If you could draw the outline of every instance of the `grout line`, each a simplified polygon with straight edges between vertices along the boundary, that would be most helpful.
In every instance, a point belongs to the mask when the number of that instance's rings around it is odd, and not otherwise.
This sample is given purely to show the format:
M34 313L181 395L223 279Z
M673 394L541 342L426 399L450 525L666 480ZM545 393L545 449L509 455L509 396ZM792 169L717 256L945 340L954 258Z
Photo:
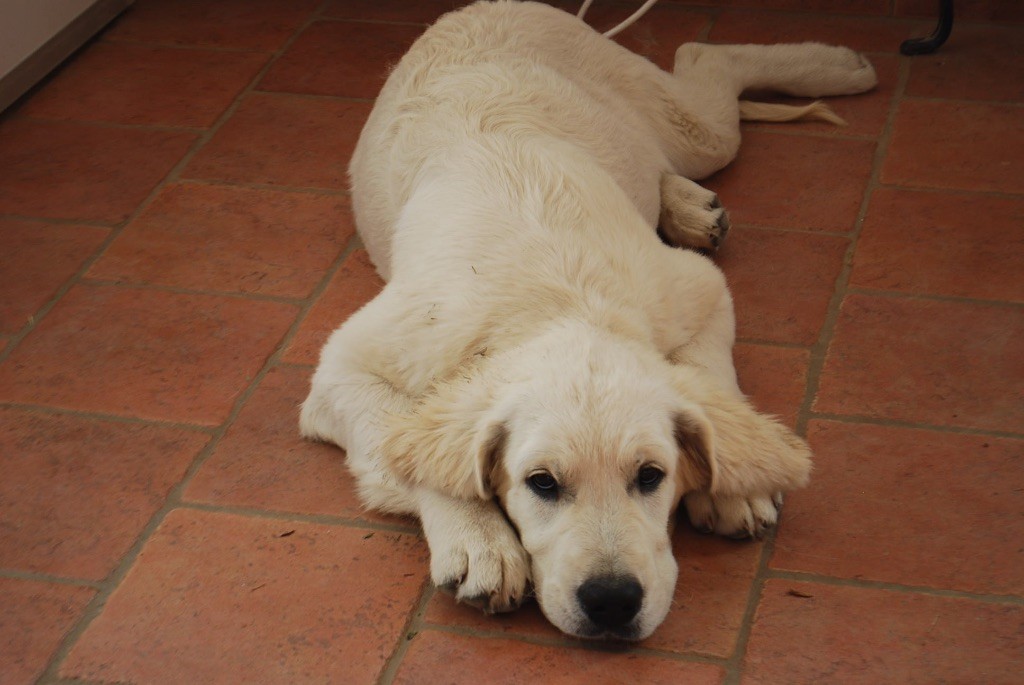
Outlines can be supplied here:
M843 133L840 127L816 130L804 127L781 127L778 122L753 122L743 121L743 131L756 131L760 133L765 133L791 137L808 137L829 140L858 141L875 142L879 141L879 135ZM805 123L821 123L808 121Z
M227 291L212 289L191 288L179 286L172 286L156 283L125 280L91 278L86 276L80 279L80 285L84 285L96 287L118 287L122 288L166 292L177 294L228 297L247 300L264 301L293 305L304 303L307 297L290 297L251 292Z
M726 666L726 675L721 685L737 685L742 677L745 666L746 649L753 627L754 618L762 595L768 569L768 563L772 555L777 530L777 526L770 529L763 543L756 570L749 589L747 600L733 646L733 650Z
M208 45L193 43L179 43L154 40L144 40L103 36L95 42L102 44L153 47L186 51L255 54L271 55L274 51L270 49L250 48L228 46Z
M578 639L567 635L551 636L480 629L454 624L440 624L424 621L420 625L420 632L427 631L440 632L474 638L512 641L542 646L602 653L623 654L654 657L689 663L698 663L715 665L721 667L727 665L727 660L721 657L690 652L674 652L669 650L641 647L637 643Z
M49 574L49 573L18 570L19 569L0 568L0 578L42 582L54 584L97 589L101 588L101 582L93 580Z
M61 680L59 670L73 647L92 622L102 611L111 595L121 583L145 545L170 511L181 505L181 495L199 469L220 443L221 439L272 367L269 359L238 396L226 420L211 433L211 438L193 460L182 479L171 489L163 504L142 529L128 552L122 556L117 566L100 585L97 593L70 630L66 632L37 682L44 683ZM77 283L123 229L149 206L155 198L167 185L176 181L179 174L192 158L234 113L243 97L252 90L274 63L294 42L302 31L315 20L320 7L309 15L306 19L270 58L206 133L198 137L191 147L131 215L114 230L72 278L67 281L36 318L36 324L70 288ZM316 292L307 297L305 306L301 307L285 338L293 335L313 300ZM320 292L341 261L339 256L337 266L322 278L316 291ZM279 355L285 343L283 339L271 359ZM22 340L34 324L22 331L17 340ZM9 345L0 360L9 355L15 345ZM321 7L329 0L323 0Z
M790 7L734 6L725 6L730 13L747 14L767 14L784 17L789 16L813 19L822 18L877 21L889 24L908 24L908 28L917 28L925 32L934 26L936 17L930 14L917 16L896 16L888 8L885 13L845 12L830 11L826 8L801 10ZM1004 28L1024 30L1024 22L1000 22L994 19L964 19L957 15L955 19L954 36L957 27ZM711 0L699 0L697 4L690 0L665 0L669 5L698 10L715 7ZM890 54L896 53L899 44Z
M842 302L845 296L850 276L853 257L873 191L878 185L882 167L887 153L897 111L909 79L910 63L906 57L900 57L897 84L891 99L885 125L877 143L870 176L865 187L860 208L850 234L850 239L820 333L818 340L811 348L804 397L797 415L797 434L805 435L813 401L817 393L827 350L833 336ZM739 682L744 670L744 662L756 612L762 596L765 582L769 575L769 562L772 556L778 527L769 532L764 542L738 635L728 674L725 680L726 685L734 685Z
M850 238L850 232L834 231L793 227L782 227L773 225L769 226L764 226L751 223L732 223L730 230L736 229L745 230L771 231L781 233L794 233L805 234L813 236L825 236L846 238ZM728 238L726 238L725 247L722 249L728 249Z
M315 369L317 365L316 363L306 363L300 362L279 360L275 363L275 367L281 368L305 370L311 371Z
M927 186L918 186L880 181L878 187L884 189L920 193L929 193L940 195L979 196L1013 200L1020 200L1024 197L1024 193L1016 193L1001 191L955 188L942 188Z
M77 418L115 423L122 423L153 427L160 427L212 435L216 430L215 426L196 424L159 419L149 419L133 416L126 416L108 413L71 409L57 406L37 405L32 403L0 401L0 408L43 414L72 416Z
M914 430L923 430L955 434L1006 439L1024 439L1024 433L959 426L953 426L922 423L885 418L867 416L835 414L810 410L808 414L808 420L828 421L851 424L864 424Z
M273 67L280 57L286 53L296 41L301 33L316 20L316 14L319 8L311 13L295 30L291 37L282 43L278 49L270 53L265 63L250 81L248 85L240 91L234 100L221 114L217 121L194 143L192 147L169 172L162 183L157 187L161 188L169 183L178 182L182 172L188 165L194 157L213 137L227 121L231 119L247 96L256 91L258 84Z
M120 585L143 548L169 513L175 509L186 508L203 510L203 506L183 501L181 496L199 470L220 444L221 440L273 366L271 359L279 353L284 344L283 340L276 351L238 396L226 420L211 433L211 438L192 461L181 480L172 487L163 504L145 525L129 550L121 559L117 567L102 583L97 594L88 605L72 629L66 633L60 645L53 655L42 677L36 682L45 683L59 679L59 669L75 644L91 623L99 616L110 596ZM304 312L309 308L312 298L302 307L286 337L296 330ZM265 518L302 519L293 515L283 515L279 517L273 512L253 510ZM326 274L320 285L322 287L330 276ZM223 507L215 510L222 511L228 509ZM409 532L403 530L394 532Z
M9 357L25 337L29 335L50 312L71 288L78 284L91 267L100 257L129 221L127 220L111 228L107 236L100 243L89 257L85 259L76 272L58 287L54 295L41 306L28 318L28 322L17 332L12 336L8 345L0 354L0 363L4 362Z
M769 569L767 572L768 578L816 583L825 585L894 592L905 594L919 594L954 599L962 599L992 604L1024 606L1024 597L1010 594L989 594L938 588L864 579L856 579L842 578L809 572Z
M810 351L810 345L800 343L786 342L755 338L747 338L739 337L734 341L738 344L744 344L766 346L787 349L791 349L803 351Z
M174 508L214 513L235 515L268 520L291 521L323 525L337 526L403 534L420 535L420 527L410 519L410 524L391 523L326 514L314 514L232 505L215 504L190 500L178 500Z
M110 229L116 228L119 224L115 222L106 222L95 220L86 220L59 218L41 217L7 213L0 213L0 220L13 220L42 223L54 225L71 225Z
M368 98L348 96L300 92L294 92L278 90L266 90L258 88L253 88L252 93L263 95L299 99L341 102L358 104L362 103L371 105L376 102L376 98Z
M906 95L904 99L908 101L947 104L960 104L994 106L1004 106L1016 109L1020 109L1024 108L1024 102L1017 100L991 100L964 98L953 98L947 97L925 96Z
M588 640L576 638L566 635L552 636L473 628L456 624L440 624L427 621L421 621L418 632L430 631L447 633L472 638L505 640L542 646L593 652L647 656L689 663L698 663L715 665L721 667L727 664L728 660L721 657L693 652L678 652L662 649L643 647L641 643Z
M705 25L695 38L693 42L710 43L710 36L721 13L720 7L714 6L709 8L705 15L706 19Z
M311 515L212 505L182 501L180 497L197 471L214 451L245 405L270 371L277 366L308 368L313 366L280 361L282 357L315 302L325 289L346 258L359 245L355 236L341 252L332 267L327 271L317 287L305 298L299 300L267 297L262 299L304 304L274 352L238 398L225 422L216 428L158 422L24 405L28 409L44 412L76 414L99 419L177 426L191 430L209 433L213 437L199 453L186 474L169 495L162 509L156 513L142 532L130 551L121 559L118 569L102 583L49 577L54 582L95 587L104 598L90 602L83 616L65 638L49 665L43 680L49 675L53 683L81 683L93 681L59 678L56 670L90 622L101 612L109 596L121 582L140 551L169 512L177 508L226 513L285 520L297 520L408 533L410 529L367 521L338 517ZM237 109L242 100L253 93L339 99L372 103L372 99L356 99L262 91L255 87L272 65L314 21L346 21L350 22L426 26L422 23L356 20L321 16L326 3L322 3L296 30L280 49L271 53L267 62L247 88L240 93L210 129L183 129L179 127L162 127L196 132L201 134L189 150L128 219L117 224L103 224L103 228L111 228L111 234L97 249L93 255L76 274L72 276L45 307L37 312L37 319L42 318L71 287L80 283L95 284L109 284L103 281L95 281L84 276L88 269L105 251L114 238L150 204L159 192L172 183L179 182L218 183L214 181L186 180L179 176L190 161ZM763 549L758 573L752 586L746 613L733 655L729 660L695 655L681 655L660 650L630 649L631 652L671 657L676 659L721 665L729 664L737 679L745 645L749 634L749 627L765 580L769 578L784 578L842 585L847 584L884 589L936 593L954 593L949 596L962 596L983 601L992 601L994 596L978 596L950 591L933 591L929 589L863 581L849 581L807 574L776 571L766 568L776 533L772 531ZM432 630L484 637L502 638L555 646L569 646L598 651L608 651L598 643L579 643L568 638L536 638L447 626L436 625L425 622L424 617L429 601L436 592L427 578L417 605L410 613L406 629L401 632L397 643L382 672L380 681L383 685L392 682L414 636L419 630ZM878 160L884 157L883 146L888 140L898 97L894 94L887 124L876 155L875 173L869 183L847 255L851 257L869 199L874 188L882 186L877 182ZM821 348L822 362L825 348L821 347L831 336L843 294L859 290L846 288L849 270L848 260L838 282L829 311L836 316L828 319L817 344L811 351L812 359L817 349ZM814 396L805 394L805 402L801 409L803 421L802 431L806 431L806 421L812 418L830 418L830 415L812 413L808 400ZM27 335L26 331L8 339L8 348L0 351L0 361L7 357L15 346ZM265 186L271 189L304 192L348 194L343 191ZM702 32L706 38L720 12L715 8L709 11L711 17ZM757 344L810 349L806 346L770 342L750 341ZM874 141L877 137L838 136L820 133L821 137L866 139ZM896 20L888 17L838 14L834 16ZM994 601L1018 603L1024 601L1014 597L996 597ZM901 84L905 89L906 61L901 58ZM55 220L51 223L88 224L90 222ZM851 237L847 234L805 231L810 233ZM806 12L807 16L821 16L822 12ZM923 21L916 18L899 18L900 21ZM816 135L812 132L794 133L800 135ZM211 294L211 291L185 291L181 291ZM191 46L195 49L214 49L201 46ZM213 293L220 294L247 296L234 293ZM258 52L251 50L237 50L241 52ZM84 620L86 615L93 616L88 621ZM29 218L38 221L48 221L44 219ZM3 404L1 406L23 406Z
M413 640L423 629L423 618L430 601L436 592L428 572L424 581L419 599L416 605L409 614L406 624L400 632L394 647L384 665L377 680L377 685L391 685L410 645Z
M1019 309L1024 308L1024 302L970 297L930 293L924 293L888 290L857 286L851 286L847 288L847 294L855 294L893 299L935 301L997 307L1012 309Z
M372 25L388 25L418 27L424 29L432 24L429 22L417 22L394 20L370 19L362 19L356 18L321 15L316 19L321 22L342 23L367 24Z
M807 388L799 413L797 428L799 434L805 434L807 420L818 389L828 347L832 340L839 316L841 305L848 291L853 259L858 241L874 190L878 187L882 168L887 154L897 112L909 78L910 63L908 58L901 56L897 83L890 104L885 126L877 144L870 176L850 235L850 239L820 333L817 343L812 347L807 379Z
M302 304L292 325L282 338L276 349L268 358L265 364L265 370L283 363L283 358L311 310L332 281L347 259L355 250L362 246L358 234L354 233L348 243L336 258L334 264L327 269L322 279ZM338 326L343 322L339 321Z
M779 8L755 6L728 6L724 8L731 13L742 14L770 14L780 16L789 16L809 18L818 18L825 16L832 18L841 18L875 20L880 20L886 23L915 22L929 22L929 17L895 17L884 14L851 13L831 12L826 9L818 10L814 9L802 10L783 7ZM709 0L699 0L696 4L691 0L666 0L667 5L687 7L697 9L710 6L718 7Z
M294 186L248 182L230 181L216 179L188 178L180 178L175 184L180 185L193 185L263 190L300 194L313 194L322 196L343 197L350 197L350 192L346 189L336 189L330 188Z
M10 120L44 123L69 124L109 129L165 131L190 133L200 135L206 131L206 127L198 127L163 124L135 124L119 122L96 120L68 119L55 117L47 117L15 113L10 116Z

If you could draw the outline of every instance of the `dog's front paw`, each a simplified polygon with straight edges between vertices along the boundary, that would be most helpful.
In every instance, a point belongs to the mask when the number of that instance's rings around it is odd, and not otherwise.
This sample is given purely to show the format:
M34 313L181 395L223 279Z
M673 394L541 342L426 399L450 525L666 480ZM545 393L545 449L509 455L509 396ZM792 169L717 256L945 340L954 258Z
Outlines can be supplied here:
M703 492L694 492L686 495L684 501L686 510L691 523L694 527L703 532L714 533L736 539L761 538L776 524L782 501L782 493L744 497L740 496L713 496Z
M452 528L443 535L432 537L429 541L431 549L431 578L438 587L454 595L457 601L469 604L491 614L515 610L524 600L530 578L529 557L509 525L504 520L463 528Z

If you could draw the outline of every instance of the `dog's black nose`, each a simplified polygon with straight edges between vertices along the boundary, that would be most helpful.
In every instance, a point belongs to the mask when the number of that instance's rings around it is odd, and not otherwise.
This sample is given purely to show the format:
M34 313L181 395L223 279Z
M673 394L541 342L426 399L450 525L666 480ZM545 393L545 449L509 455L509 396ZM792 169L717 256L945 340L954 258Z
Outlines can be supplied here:
M611 630L625 627L639 613L643 600L643 588L634 576L602 576L589 579L580 586L577 591L578 600L588 618L598 627Z

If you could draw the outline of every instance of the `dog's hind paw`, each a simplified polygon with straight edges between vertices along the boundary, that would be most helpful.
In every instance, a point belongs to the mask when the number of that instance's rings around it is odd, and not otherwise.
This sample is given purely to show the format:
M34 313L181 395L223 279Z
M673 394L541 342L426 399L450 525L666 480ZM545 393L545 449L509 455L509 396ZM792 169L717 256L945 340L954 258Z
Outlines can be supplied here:
M661 180L661 206L659 234L666 243L675 247L696 249L711 252L717 251L723 242L730 227L728 216L716 194L681 176L666 173Z
M744 497L736 496L713 496L703 492L693 492L685 496L684 503L691 525L703 532L712 533L736 539L761 538L777 523L779 511L782 503L782 493Z

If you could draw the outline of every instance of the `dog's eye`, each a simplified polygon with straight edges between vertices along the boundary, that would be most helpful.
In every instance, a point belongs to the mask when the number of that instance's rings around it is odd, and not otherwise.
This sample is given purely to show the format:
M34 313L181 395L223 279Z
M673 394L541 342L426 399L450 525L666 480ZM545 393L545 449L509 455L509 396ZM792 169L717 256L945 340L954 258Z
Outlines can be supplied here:
M556 499L558 495L558 484L556 480L550 473L544 472L538 472L531 475L527 478L527 483L534 493L545 499Z
M648 465L641 468L637 477L637 485L641 492L646 494L654 491L658 487L665 475L663 471L656 467Z

